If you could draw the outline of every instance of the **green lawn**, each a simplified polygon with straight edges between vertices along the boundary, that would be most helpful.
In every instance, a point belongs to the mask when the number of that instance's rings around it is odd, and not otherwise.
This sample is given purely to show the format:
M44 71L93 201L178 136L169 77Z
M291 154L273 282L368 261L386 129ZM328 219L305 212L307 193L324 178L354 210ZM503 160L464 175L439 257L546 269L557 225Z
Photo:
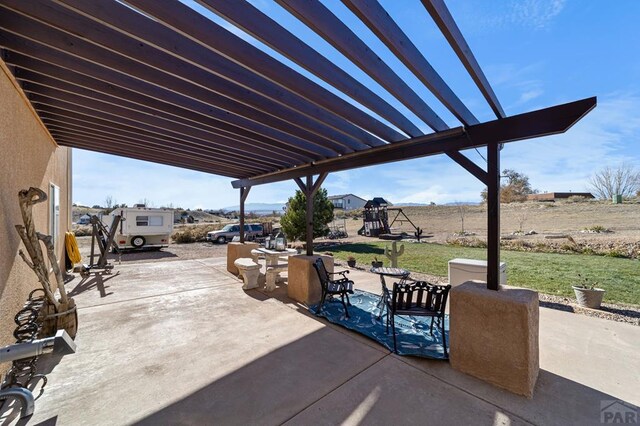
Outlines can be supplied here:
M517 252L501 250L501 261L506 262L509 285L531 288L543 293L574 297L571 285L576 282L578 273L598 282L598 286L606 290L604 302L640 305L640 261L636 260L589 255ZM420 244L404 243L405 253L398 260L399 266L412 271L447 277L447 261L456 258L486 259L486 249L450 246L437 244ZM324 249L333 253L336 258L346 260L348 256L354 256L360 266L370 265L375 256L389 266L389 261L384 255L384 246L391 246L391 242L373 242L332 246Z

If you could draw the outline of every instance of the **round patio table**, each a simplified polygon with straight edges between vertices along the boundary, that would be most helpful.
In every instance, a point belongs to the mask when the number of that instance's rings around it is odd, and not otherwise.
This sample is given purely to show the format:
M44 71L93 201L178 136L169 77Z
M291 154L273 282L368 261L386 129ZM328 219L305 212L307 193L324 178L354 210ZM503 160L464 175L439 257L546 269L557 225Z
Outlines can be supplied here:
M389 277L400 278L401 281L405 280L410 276L410 271L401 268L379 267L371 267L370 272L377 274L380 276L382 291L377 307L380 306L380 312L377 319L381 319L385 304L384 299L386 292L388 291L385 280L385 276Z

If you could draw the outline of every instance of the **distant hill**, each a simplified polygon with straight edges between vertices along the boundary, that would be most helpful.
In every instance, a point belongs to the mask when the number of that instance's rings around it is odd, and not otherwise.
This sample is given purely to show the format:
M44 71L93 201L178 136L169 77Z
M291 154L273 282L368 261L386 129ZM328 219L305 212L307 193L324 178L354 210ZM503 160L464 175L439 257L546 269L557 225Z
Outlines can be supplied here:
M473 201L461 201L457 202L452 202L443 204L443 205L448 206L467 205L479 205L483 204L481 202Z
M427 206L430 204L424 203L398 203L393 206L395 207L401 207L405 206L409 207L418 206Z
M260 213L271 213L276 210L279 214L283 213L284 203L246 203L245 206L245 211L259 214ZM234 206L225 207L221 210L228 211L239 211L239 205Z

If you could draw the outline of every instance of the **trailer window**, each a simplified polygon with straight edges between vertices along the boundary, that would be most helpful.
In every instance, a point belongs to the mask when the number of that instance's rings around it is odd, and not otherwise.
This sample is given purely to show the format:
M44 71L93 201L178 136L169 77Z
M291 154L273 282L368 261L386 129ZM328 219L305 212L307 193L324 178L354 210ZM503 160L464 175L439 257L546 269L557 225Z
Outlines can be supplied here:
M149 216L149 226L163 226L163 217L161 216Z
M163 226L163 217L161 216L136 216L136 226Z

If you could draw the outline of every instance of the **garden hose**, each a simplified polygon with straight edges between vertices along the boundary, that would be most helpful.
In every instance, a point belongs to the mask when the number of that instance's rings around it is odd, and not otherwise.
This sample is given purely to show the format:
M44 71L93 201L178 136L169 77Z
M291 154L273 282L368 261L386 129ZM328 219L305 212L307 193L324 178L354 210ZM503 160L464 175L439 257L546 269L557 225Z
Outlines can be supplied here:
M81 263L81 257L78 246L75 236L72 232L65 232L65 244L67 255L73 264Z

